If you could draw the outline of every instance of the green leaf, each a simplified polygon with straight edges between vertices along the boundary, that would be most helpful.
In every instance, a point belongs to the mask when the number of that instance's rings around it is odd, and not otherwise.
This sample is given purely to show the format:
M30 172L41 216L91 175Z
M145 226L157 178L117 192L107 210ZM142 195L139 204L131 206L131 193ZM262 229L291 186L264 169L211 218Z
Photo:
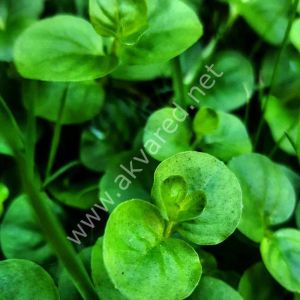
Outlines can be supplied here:
M40 299L55 300L59 300L58 291L51 277L43 268L36 264L32 262L27 260L15 259L8 259L0 262L0 298L5 300L8 299L21 300Z
M161 192L162 183L168 178L172 176L179 176L183 178L186 183L188 194L198 195L198 204L201 208L203 203L203 198L206 198L206 204L204 209L200 216L192 220L179 223L175 226L174 230L178 231L183 237L194 243L202 245L208 245L217 244L223 241L234 232L239 222L242 209L242 200L241 189L237 179L231 171L219 160L208 154L190 151L179 153L160 163L155 172L152 193L153 198L165 217L167 214Z
M262 240L261 247L261 254L265 265L268 270L275 279L286 289L293 292L300 292L300 231L295 229L289 228L285 228L278 231L273 234L268 235Z
M295 193L292 185L281 168L266 157L259 154L247 154L232 159L229 164L229 168L235 173L239 180L243 191L243 203L244 207L241 220L238 229L249 238L257 242L261 241L268 227L282 223L288 220L291 216L295 207Z
M61 124L76 124L85 122L96 116L99 112L102 106L104 99L104 92L100 84L93 81L87 81L76 83L57 83L33 81L25 81L23 92L23 100L28 108L29 107L28 102L33 100L34 104L35 115L50 121L55 122L58 118L62 99L64 96L65 91L67 88L66 101L63 110Z
M145 64L152 64L167 61L177 56L193 45L203 34L203 28L195 12L186 4L179 0L166 0L162 2L154 1L148 1L148 26L135 44L129 45L120 45L118 49L119 56L123 62L130 65ZM169 42L166 44L166 39Z
M16 40L19 35L30 25L37 19L42 12L44 8L44 0L31 0L33 1L21 0L16 1L8 0L2 0L0 4L0 61L4 61L8 62L12 61L13 55L13 47Z
M200 300L204 299L211 300L243 300L243 299L238 292L231 287L229 285L222 281L213 277L207 276L203 276L199 284L196 289L192 295L189 299L192 300Z
M219 116L219 114L214 110L210 108L206 107L202 107L197 113L193 121L193 129L196 135L196 139L200 141L203 137L207 134L213 133L219 126L220 121Z
M114 0L110 1L100 0L89 0L89 11L92 24L100 35L109 37L110 36L126 41L126 37L127 38L142 31L145 27L147 23L147 4L145 0Z
M242 16L253 30L262 38L266 41L274 45L279 45L283 40L288 23L289 19L289 13L291 4L290 0L277 0L269 1L253 0L249 1L239 0L227 0L234 8L238 14Z
M110 216L106 229L104 237L103 250L104 263L115 287L120 290L122 294L131 299L165 299L176 300L183 299L189 296L199 281L201 274L201 266L198 255L192 247L185 242L181 240L164 237L165 223L157 208L153 205L141 200L132 200L123 203L118 206Z
M298 129L297 128L298 132L297 138L296 141L297 153L299 164L300 162L300 112L299 114Z
M283 299L283 296L277 285L264 266L261 262L259 262L246 270L241 278L239 285L239 292L242 296L244 300L267 300L265 299L279 300Z
M60 15L39 21L30 27L19 37L14 50L14 57L17 68L23 77L47 81L79 81L90 80L101 77L112 71L116 66L116 58L104 54L102 38L95 32L90 23L78 17L64 15Z
M290 34L290 39L292 43L300 53L300 19L298 18L299 19L295 20L292 26Z
M148 119L144 130L143 141L146 150L154 159L161 161L169 157L174 154L184 151L191 150L190 141L191 141L192 133L190 126L187 112L179 107L174 108L163 108L153 113Z
M217 269L217 261L215 257L209 252L206 251L201 248L196 249L196 250L200 258L200 260L202 267L203 274L208 275L213 274Z
M276 74L273 85L272 94L280 99L284 102L295 101L299 101L300 77L300 60L299 53L295 49L287 47L283 51L280 57ZM261 75L260 75L262 84L266 87L270 86L273 74L274 68L274 63L278 55L277 49L272 51L268 52L264 58L261 70Z
M157 163L147 155L142 148L138 151L131 151L122 153L122 155L113 161L108 167L105 173L100 180L99 189L100 190L99 199L109 212L112 212L115 207L121 203L129 199L138 198L150 201L151 199L150 191L152 186L153 178L153 174L157 165ZM136 178L134 178L125 170L130 170L130 164L135 169L142 170L135 174Z
M121 293L118 289L116 289L109 276L104 264L103 255L103 236L97 240L97 241L92 250L91 264L92 272L92 276L95 287L101 299L119 300L123 300L127 299Z
M165 218L173 222L181 222L191 220L197 218L202 212L206 205L206 198L205 193L200 190L194 192L188 193L187 184L182 176L170 176L163 181L160 188L161 192L162 205L164 206L162 212L166 212Z
M287 133L294 142L297 138L298 124L298 119L300 112L299 101L289 102L287 103L272 96L271 95L267 102L265 117L268 124L271 130L272 135L276 143L278 143L279 147L286 152L291 155L296 155L295 150L285 135Z
M9 196L9 188L8 190L7 186L0 182L0 218L1 216L4 208L3 205L5 201Z
M214 131L212 127L211 132L207 132L200 141L199 145L202 150L222 160L227 161L236 156L249 153L252 151L252 144L250 138L246 129L244 125L239 118L234 115L219 111L214 113L216 114L218 121L217 127ZM203 107L197 114L194 120L194 128L196 123L200 121L197 116L202 114ZM200 138L202 133L196 135Z
M207 73L202 75L199 80L201 82L195 85L190 89L189 94L190 100L193 105L199 103L199 106L205 106L224 111L230 111L238 108L246 104L251 99L254 89L254 71L250 61L243 56L239 52L229 51L223 52L216 55L206 67ZM208 83L203 84L203 79L208 77L211 82L208 87Z
M5 213L1 226L0 237L2 250L6 258L17 258L28 259L40 264L49 263L53 262L55 259L54 253L51 247L45 239L42 231L39 225L35 215L29 203L26 195L21 195L12 202ZM59 207L50 202L49 205L56 214L61 215L62 213Z

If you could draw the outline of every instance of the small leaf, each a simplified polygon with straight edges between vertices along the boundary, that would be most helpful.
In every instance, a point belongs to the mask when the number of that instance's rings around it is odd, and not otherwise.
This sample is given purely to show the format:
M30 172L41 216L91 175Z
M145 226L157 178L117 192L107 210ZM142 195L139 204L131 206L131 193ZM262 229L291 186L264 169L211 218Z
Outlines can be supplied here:
M243 191L243 201L244 207L241 220L238 229L250 239L257 242L261 241L266 230L271 226L283 223L291 217L295 207L295 192L292 185L281 168L266 157L262 155L253 153L240 156L232 159L229 164L229 168L235 173L239 180Z
M237 179L231 171L219 160L208 154L190 151L179 153L160 163L155 172L152 192L152 196L159 208L161 209L164 216L167 214L164 211L164 202L161 191L162 183L171 176L179 176L183 178L187 186L187 193L193 195L193 200L189 204L193 212L193 217L202 210L204 202L206 204L203 210L198 217L192 220L178 223L175 228L183 237L194 243L201 245L206 245L217 244L223 241L234 232L239 222L242 209L242 200L241 189ZM195 200L198 208L195 212Z
M120 45L118 52L120 57L123 62L130 65L147 64L152 64L167 61L177 56L193 45L203 34L203 28L195 12L186 4L179 0L165 0L161 2L156 1L148 1L148 26L135 44L131 45ZM168 44L166 47L166 38L168 40Z
M201 140L202 139L204 135L212 133L219 127L219 122L220 122L218 113L214 110L210 108L204 107L203 106L197 113L193 121L193 129L196 134L197 140Z
M164 238L165 223L158 210L154 205L141 200L132 200L120 204L112 213L107 224L104 237L103 252L104 262L109 275L112 280L115 287L120 290L122 294L131 299L165 299L176 300L183 299L189 296L199 281L201 274L201 265L197 254L192 247L182 240L169 238Z
M271 299L276 300L280 300L284 298L284 296L278 287L276 283L267 271L263 264L261 262L252 266L246 270L241 278L239 285L239 292L242 296L244 300L254 300L252 299L261 300Z
M214 113L217 115L218 121L217 127L214 131L208 132L200 140L199 145L202 150L224 161L227 161L236 156L243 154L251 153L252 149L252 144L250 138L246 129L244 125L239 118L234 115L219 111ZM194 123L198 121L196 115ZM197 138L200 138L199 133Z
M127 38L141 31L146 26L147 22L147 5L145 0L121 0L123 1L115 0L108 1L102 0L89 0L89 10L91 21L93 25L99 34L103 36L112 36L126 41L126 37Z
M143 139L144 146L148 153L154 158L161 161L179 152L186 151L191 149L190 142L192 134L188 120L187 112L181 108L177 107L175 108L163 108L154 112L149 118L145 127Z
M7 260L0 261L0 299L10 299L19 300L32 299L36 299L59 300L58 291L51 277L43 268L36 264L32 262L27 260L17 259L11 259Z
M161 188L161 196L162 202L163 206L161 209L162 213L166 212L166 216L167 220L174 222L180 222L189 220L194 219L199 216L202 212L206 204L206 199L205 194L201 190L193 192L188 194L187 185L183 177L179 176L170 176L162 182Z
M26 195L21 195L12 202L5 213L1 226L0 236L1 240L1 246L3 253L6 258L17 258L28 259L40 264L55 262L55 255L51 247L46 240L34 213L29 203ZM59 207L48 200L48 204L57 215L61 215L62 213Z
M265 265L268 270L275 279L286 289L292 292L300 292L300 231L295 229L288 228L284 228L272 234L265 236L261 244L261 254Z
M97 241L92 250L91 264L92 272L92 276L95 287L100 297L104 299L117 300L123 300L127 299L121 294L119 290L116 289L106 270L103 259L103 236L97 240Z
M29 27L19 38L16 44L14 52L15 61L17 68L21 75L27 78L48 81L80 81L96 79L105 75L113 70L116 66L116 58L104 54L102 38L97 34L88 22L78 17L64 15L60 15L42 20Z
M65 91L67 88L65 103L62 116L61 124L77 124L85 122L96 116L99 112L104 101L104 92L100 84L93 81L88 81L66 84L68 83L57 83L33 81L25 81L23 91L23 100L28 107L29 100L34 102L34 111L36 116L40 117L53 122L57 120Z
M220 280L213 277L207 276L203 276L198 286L195 290L194 292L189 299L192 300L201 300L205 299L214 300L243 300L239 293L230 286L224 282Z

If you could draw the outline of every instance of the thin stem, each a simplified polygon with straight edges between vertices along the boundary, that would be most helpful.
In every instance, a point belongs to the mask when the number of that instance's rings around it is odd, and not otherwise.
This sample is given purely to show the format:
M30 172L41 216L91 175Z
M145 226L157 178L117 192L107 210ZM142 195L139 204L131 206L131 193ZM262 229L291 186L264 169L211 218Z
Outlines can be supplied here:
M257 147L258 143L262 130L263 127L265 123L265 115L269 100L275 86L275 81L277 76L279 64L282 54L287 44L289 38L290 32L292 25L297 13L297 9L299 1L300 0L295 0L293 4L292 11L292 16L290 17L288 25L286 29L284 37L275 62L271 79L269 92L265 100L262 105L262 116L259 123L258 129L255 140L255 148Z
M164 236L165 238L169 238L171 235L173 231L174 225L175 227L175 222L173 221L169 221L169 223L168 221L164 232Z
M66 87L61 100L61 104L59 109L57 121L56 121L52 140L48 162L46 169L46 174L45 178L51 177L50 176L50 174L52 170L56 156L58 148L61 135L62 127L62 119L66 101L68 89L68 87Z
M79 292L85 300L100 300L94 288L81 260L77 256L75 250L67 240L61 225L48 207L45 197L47 197L41 193L39 189L33 173L30 169L27 158L24 155L19 148L19 142L15 139L11 138L11 136L19 135L19 128L11 111L0 96L0 103L8 117L8 123L4 122L4 125L11 130L4 130L3 134L13 152L17 162L24 190L28 197L29 202L46 237L69 274Z
M51 183L59 177L70 169L74 167L79 166L81 164L80 161L73 161L65 165L52 174L52 175L45 179L44 184L43 182L42 188L44 189Z
M176 103L184 107L186 106L185 95L185 90L183 82L183 75L181 65L180 58L179 56L175 58L174 58L172 62L173 84L175 95Z
M36 130L36 125L35 108L35 104L34 97L31 99L29 99L29 105L27 111L27 138L26 140L27 144L26 146L29 169L34 173L34 168L35 168L34 164L35 160L35 150Z

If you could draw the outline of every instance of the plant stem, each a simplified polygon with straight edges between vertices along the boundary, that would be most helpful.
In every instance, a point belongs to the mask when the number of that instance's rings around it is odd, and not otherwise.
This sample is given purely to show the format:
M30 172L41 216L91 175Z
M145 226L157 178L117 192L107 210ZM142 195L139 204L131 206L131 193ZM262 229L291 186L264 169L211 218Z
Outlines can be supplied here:
M68 89L68 87L66 87L63 94L58 114L57 121L56 121L52 140L48 162L46 170L46 174L45 178L51 177L50 176L50 174L52 170L57 152L61 135L62 125L62 119L66 101Z
M169 238L171 236L173 229L175 225L175 222L173 221L169 221L169 223L168 221L164 232L164 236L165 238Z
M70 243L66 239L65 235L61 226L56 218L50 210L44 198L35 184L35 180L28 168L26 161L21 153L16 153L16 157L19 167L23 185L25 191L28 196L29 201L35 212L42 229L46 237L52 246L58 257L61 261L72 279L79 292L85 300L97 300L99 299L96 293L88 275L80 259L76 255L76 253Z
M175 99L176 103L180 105L185 108L186 104L185 98L185 90L183 82L183 75L181 66L180 57L178 56L172 60L172 68L173 84L175 95Z
M80 161L73 161L65 165L59 169L55 172L54 173L54 174L47 178L45 180L42 187L43 189L45 188L51 183L59 177L64 173L68 171L70 169L81 164Z
M61 225L48 207L45 197L47 197L41 193L36 181L34 174L30 169L28 160L26 156L24 156L24 147L20 151L19 142L15 137L21 134L21 133L13 115L8 107L0 96L0 109L3 109L7 116L3 115L7 120L4 119L4 125L7 130L3 130L3 135L11 149L12 149L18 165L20 175L25 193L28 195L28 199L36 215L38 221L46 237L69 274L77 289L85 300L100 300L95 290L81 260L77 256L75 251L71 245L67 240Z
M293 4L292 11L292 16L290 17L288 25L285 32L284 38L281 44L274 66L270 84L270 88L267 96L265 100L262 105L262 116L260 120L255 140L255 150L257 147L258 143L263 127L265 123L265 115L269 100L275 86L275 82L277 75L280 60L283 52L287 44L289 37L292 25L297 13L297 9L299 1L300 0L295 0Z

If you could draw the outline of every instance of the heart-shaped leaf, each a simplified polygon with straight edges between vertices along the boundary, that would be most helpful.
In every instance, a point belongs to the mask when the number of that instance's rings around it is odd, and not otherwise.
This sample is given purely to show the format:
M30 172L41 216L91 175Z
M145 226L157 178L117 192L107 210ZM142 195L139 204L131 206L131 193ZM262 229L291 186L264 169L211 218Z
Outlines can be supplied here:
M285 288L290 291L300 293L300 231L295 229L289 228L284 228L272 234L265 236L261 244L261 254L265 265L268 270L275 279Z
M21 75L27 78L48 81L80 81L96 79L105 75L110 72L115 68L117 63L115 58L104 54L102 39L94 30L90 23L78 17L64 15L60 15L39 21L24 31L17 41L14 50L14 57L17 68Z
M259 154L246 154L232 159L229 164L230 169L235 173L239 180L243 191L243 203L244 207L242 217L238 229L249 238L257 242L261 241L264 235L266 229L270 226L282 223L290 218L295 208L295 193L292 185L281 168L266 157Z
M223 241L234 232L239 222L242 208L242 198L241 189L237 179L231 171L219 160L208 154L190 151L179 153L160 163L155 172L152 193L153 198L165 217L167 214L164 200L162 197L162 185L165 180L173 176L178 176L183 178L186 183L187 189L187 193L193 195L197 201L198 205L198 211L195 211L195 204L188 208L193 210L189 212L195 216L196 212L201 214L192 220L178 223L174 228L178 232L187 239L197 244L204 245L217 244ZM203 207L204 202L205 206L201 213L199 208Z
M43 268L36 264L32 262L27 260L17 259L8 259L0 262L0 298L6 300L6 299L23 300L36 299L59 300L58 291L51 277Z
M179 300L188 297L196 286L201 276L201 266L199 258L195 250L184 241L165 237L165 223L157 208L153 205L141 200L130 200L119 205L110 216L104 236L103 251L104 262L109 275L113 282L116 288L120 290L122 294L131 299L162 299Z

